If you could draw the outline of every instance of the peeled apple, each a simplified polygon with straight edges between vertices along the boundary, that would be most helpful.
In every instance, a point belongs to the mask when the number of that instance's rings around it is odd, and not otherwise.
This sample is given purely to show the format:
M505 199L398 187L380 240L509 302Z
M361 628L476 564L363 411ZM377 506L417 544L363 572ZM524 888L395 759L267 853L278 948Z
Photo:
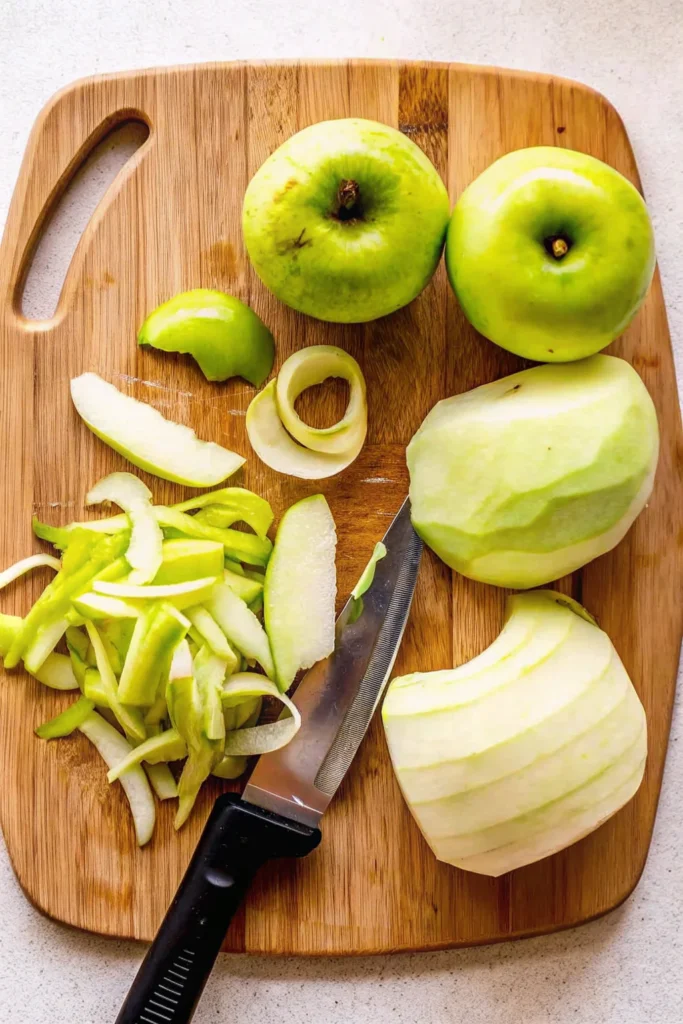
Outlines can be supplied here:
M475 659L455 669L409 675L392 681L384 704L383 719L391 757L404 796L417 823L438 859L470 871L494 877L551 855L593 831L631 799L642 781L647 752L646 723L643 707L611 641L578 603L555 591L536 591L509 598L505 627L493 644Z
M446 564L474 580L523 590L560 578L616 546L645 505L652 490L659 449L658 424L652 399L636 371L622 359L598 355L575 363L536 366L436 404L407 448L413 525L420 536Z

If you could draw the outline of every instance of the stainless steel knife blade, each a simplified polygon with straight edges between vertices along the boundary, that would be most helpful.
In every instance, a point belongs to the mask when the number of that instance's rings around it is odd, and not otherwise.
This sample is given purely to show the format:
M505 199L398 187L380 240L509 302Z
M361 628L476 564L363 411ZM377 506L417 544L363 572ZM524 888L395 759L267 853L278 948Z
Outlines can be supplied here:
M422 553L422 544L410 522L410 504L407 498L383 539L388 554L377 565L373 583L363 597L362 611L356 619L357 603L351 596L337 619L335 652L308 670L292 697L302 716L302 727L287 747L260 757L243 794L244 800L309 826L317 826L353 759L378 704L392 669L409 614Z

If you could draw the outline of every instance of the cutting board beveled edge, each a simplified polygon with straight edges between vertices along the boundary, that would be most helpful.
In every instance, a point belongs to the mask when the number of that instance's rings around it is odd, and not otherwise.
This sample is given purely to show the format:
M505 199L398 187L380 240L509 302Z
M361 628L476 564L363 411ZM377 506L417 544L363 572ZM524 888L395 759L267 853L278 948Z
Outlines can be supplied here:
M278 514L290 501L320 488L329 498L340 533L340 594L347 592L406 491L405 444L434 401L520 368L520 362L479 337L466 323L447 284L443 265L420 299L391 318L362 326L323 325L287 310L264 290L246 259L238 223L243 187L265 157L293 131L329 117L365 116L398 126L426 150L449 186L451 200L498 155L526 145L556 144L591 152L639 183L631 148L618 115L603 97L582 85L545 76L463 65L341 61L204 65L121 74L78 82L59 93L35 123L13 199L0 255L0 429L14 441L0 449L0 496L13 519L0 538L3 565L35 549L28 518L32 508L55 523L83 516L82 496L92 480L126 463L85 431L69 404L68 377L90 368L206 435L248 454L243 415L253 390L239 381L210 386L191 363L136 349L135 331L146 311L178 290L199 286L224 288L250 302L275 332L279 363L295 348L323 340L344 346L360 360L369 383L370 416L368 445L353 468L318 487L282 479L249 457L243 482L271 498ZM676 584L683 566L680 415L659 275L630 330L609 349L633 362L655 398L662 428L662 453L653 500L619 548L559 585L583 599L612 637L647 708L651 742L646 780L634 801L611 821L568 851L495 881L437 864L406 811L390 769L378 717L324 823L325 840L317 854L300 863L266 868L225 942L228 950L285 954L357 954L475 944L551 931L594 918L624 901L637 883L647 855L662 774L675 685L683 606ZM158 833L149 850L136 850L126 806L117 787L108 788L96 756L83 737L46 745L33 738L32 727L67 702L24 677L11 675L0 682L1 820L12 862L26 894L43 912L72 925L123 937L151 939L186 864L219 785L208 786L189 825L177 837L171 829L171 807L160 808ZM151 137L110 188L78 245L54 319L45 324L28 323L16 310L20 278L45 211L104 129L132 115L150 124ZM427 552L396 673L460 663L483 649L501 628L504 593L454 576ZM45 581L36 577L3 594L2 610L23 612ZM174 500L187 492L142 474L160 501Z

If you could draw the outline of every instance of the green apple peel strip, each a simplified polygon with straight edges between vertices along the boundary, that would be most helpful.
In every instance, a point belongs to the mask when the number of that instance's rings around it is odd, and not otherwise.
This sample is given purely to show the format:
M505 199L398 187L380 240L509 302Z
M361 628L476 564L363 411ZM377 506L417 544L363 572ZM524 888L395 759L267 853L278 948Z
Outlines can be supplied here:
M136 765L125 772L119 779L131 808L138 846L144 846L153 834L156 814L154 800L147 777L140 766ZM92 742L109 768L115 768L117 764L130 754L132 749L130 744L114 727L95 711L91 711L87 717L79 726L80 731Z
M297 707L275 684L255 673L237 673L224 684L221 697L224 707L234 707L254 698L267 696L278 699L290 712L290 717L282 718L275 722L229 731L225 738L225 756L247 756L265 753L279 749L289 743L299 730L301 723L301 717Z
M47 566L58 572L61 568L61 564L60 560L53 556L46 554L35 554L19 561L9 567L0 574L0 589L4 588L12 582L31 570L35 568Z
M65 737L74 732L85 720L94 709L94 702L83 696L63 712L36 728L35 732L38 737L44 739L51 739Z
M283 364L276 381L276 399L279 415L283 425L290 435L303 446L314 451L335 455L345 455L363 444L367 430L367 409L365 381L359 365L353 357L338 347L329 345L316 345L296 351ZM350 390L349 401L343 418L332 426L324 428L314 428L305 423L295 411L294 402L308 388L322 383L330 377L343 378L348 382Z
M250 442L260 459L278 472L305 479L321 479L339 473L354 461L363 447L367 431L367 411L365 382L360 368L354 359L342 350L332 346L311 346L292 355L284 364L277 379L270 382L252 401L247 411L246 426ZM350 383L350 397L346 412L341 421L328 428L313 428L304 423L294 409L294 401L308 387L321 382L331 376L341 376Z
M150 582L156 574L162 562L162 549L163 535L156 519L151 501L152 494L142 481L131 473L120 472L113 473L99 481L86 495L86 504L90 505L105 502L113 502L121 507L127 515L131 528L130 541L124 556L133 571L129 578L131 583L144 584Z

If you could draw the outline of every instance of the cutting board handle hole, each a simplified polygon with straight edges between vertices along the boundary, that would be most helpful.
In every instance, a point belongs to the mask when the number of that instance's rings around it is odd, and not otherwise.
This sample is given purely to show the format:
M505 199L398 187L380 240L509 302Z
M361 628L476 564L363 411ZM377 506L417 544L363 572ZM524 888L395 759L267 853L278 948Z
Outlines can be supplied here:
M24 319L32 321L49 321L55 315L67 276L79 243L98 208L104 208L107 194L113 194L116 183L150 135L149 126L142 121L129 117L108 129L103 138L100 130L92 136L92 145L85 147L80 159L60 182L47 207L30 242L24 262L24 269L18 288L16 305ZM103 281L93 282L93 286L107 286L115 283L106 272Z

